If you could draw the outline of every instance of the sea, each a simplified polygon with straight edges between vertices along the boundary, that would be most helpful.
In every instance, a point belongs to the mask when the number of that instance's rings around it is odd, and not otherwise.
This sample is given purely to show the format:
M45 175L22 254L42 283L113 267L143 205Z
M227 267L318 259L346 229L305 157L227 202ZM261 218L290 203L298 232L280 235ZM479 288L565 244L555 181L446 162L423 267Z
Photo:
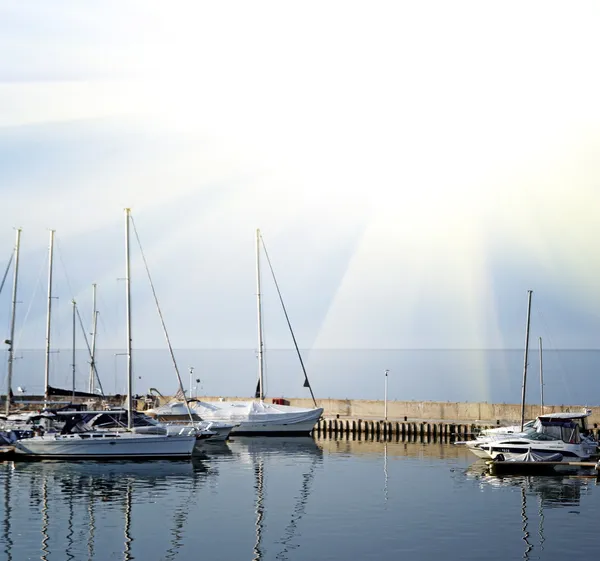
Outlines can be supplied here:
M518 349L316 349L301 351L302 365L295 349L267 349L265 380L267 397L310 398L310 393L304 385L306 375L316 398L384 400L384 372L388 371L387 383L388 399L395 400L507 403L521 403L524 366L524 350ZM175 365L186 391L196 397L209 396L249 397L254 395L257 377L257 355L254 349L175 349L172 357L166 349L135 349L133 355L133 393L146 394L152 387L165 395L174 395L179 388ZM544 402L549 405L600 406L600 349L560 349L546 345L540 370L538 347L532 344L527 357L527 403L538 404L541 400L541 382L544 389ZM74 358L71 350L55 348L49 355L49 385L62 388L87 391L89 383L89 352L79 349ZM17 351L12 379L13 392L17 398L43 394L44 388L46 352L42 349ZM107 394L125 394L127 376L125 351L121 349L100 349L96 354L98 380L95 387ZM7 360L0 360L0 394L6 391Z
M407 439L380 440L347 436L337 437L234 437L227 443L204 443L190 461L78 461L1 462L0 467L0 560L114 560L307 561L385 560L392 559L425 560L564 560L570 558L595 558L598 546L596 514L600 511L600 490L594 476L562 476L494 477L486 474L485 465L463 447L446 441Z

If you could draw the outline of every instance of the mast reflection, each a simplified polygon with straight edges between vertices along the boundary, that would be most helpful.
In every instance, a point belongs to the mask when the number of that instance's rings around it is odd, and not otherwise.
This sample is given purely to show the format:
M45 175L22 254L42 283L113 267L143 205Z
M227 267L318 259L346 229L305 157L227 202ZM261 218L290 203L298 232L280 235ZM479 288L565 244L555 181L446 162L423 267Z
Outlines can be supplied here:
M9 483L9 479L13 473L10 465L8 462L4 467L6 483L4 487L4 513L5 515L3 523L3 530L4 551L7 561L13 561L12 552L13 544L11 532L11 486Z
M143 497L147 503L148 490L162 489L165 497L175 483L185 498L174 511L172 532L165 534L167 555L159 558L175 559L182 543L182 530L185 525L189 501L194 500L192 491L200 482L194 479L204 479L212 473L191 462L111 462L83 461L77 462L39 461L35 462L8 462L3 465L4 519L2 523L3 559L37 558L46 561L56 557L66 559L94 559L119 558L129 561L140 556L135 553L136 535L133 526L135 497ZM25 529L40 539L28 540L23 532L23 518L30 519L30 511L38 513L33 527L29 523ZM19 519L19 541L15 540L12 527L15 516ZM122 540L116 540L112 533L121 527ZM175 503L164 502L169 508ZM99 528L98 520L104 521Z
M256 493L254 514L255 540L252 551L252 561L261 561L265 553L263 541L266 528L265 523L266 510L265 497L268 480L268 463L272 458L273 464L284 457L294 457L294 466L303 464L302 459L310 460L302 468L300 487L299 493L281 537L273 542L281 545L281 549L274 558L284 561L288 559L287 555L289 551L298 547L294 542L298 532L299 524L306 512L306 507L311 493L311 489L317 467L322 462L323 452L312 437L239 437L230 442L230 447L233 454L243 461L252 463L255 482L254 486Z
M469 478L477 480L481 488L489 487L498 488L520 488L521 502L520 508L522 539L524 543L523 559L529 559L534 549L544 550L547 539L544 532L544 511L548 509L571 508L580 504L581 499L589 490L590 481L595 481L595 478L563 476L509 476L499 477L490 475L487 471L487 466L483 463L477 462L466 470L465 474ZM537 540L532 540L532 535L529 529L532 514L538 517ZM534 514L528 508L528 501L532 496L537 498L537 510Z

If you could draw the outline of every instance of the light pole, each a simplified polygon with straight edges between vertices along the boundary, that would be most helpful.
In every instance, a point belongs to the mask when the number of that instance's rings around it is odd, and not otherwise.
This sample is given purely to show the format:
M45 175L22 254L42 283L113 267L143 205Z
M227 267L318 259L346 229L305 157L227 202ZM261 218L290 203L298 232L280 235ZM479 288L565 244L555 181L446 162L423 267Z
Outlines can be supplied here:
M389 370L387 368L385 371L385 375L384 396L384 418L387 422L387 403L388 383L388 374Z
M192 399L192 391L193 391L192 387L192 383L194 367L190 365L189 370L189 396L188 400L191 399Z

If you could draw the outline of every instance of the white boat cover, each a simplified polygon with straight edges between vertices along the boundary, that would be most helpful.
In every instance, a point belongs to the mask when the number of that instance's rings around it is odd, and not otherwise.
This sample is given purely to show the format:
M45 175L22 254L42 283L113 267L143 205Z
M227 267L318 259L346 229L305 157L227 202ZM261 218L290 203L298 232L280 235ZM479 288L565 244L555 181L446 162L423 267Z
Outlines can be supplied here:
M258 401L240 402L208 402L196 401L189 404L190 410L204 420L221 421L237 424L251 422L259 422L265 425L271 424L278 425L282 423L289 424L300 423L315 419L315 423L324 411L321 407L313 409L273 404ZM184 402L176 402L167 404L151 412L164 418L170 415L187 415L187 409Z
M533 451L530 449L523 454L517 455L512 456L509 461L520 462L538 462L542 461L555 462L559 462L563 460L563 455L559 453L550 453L546 454Z

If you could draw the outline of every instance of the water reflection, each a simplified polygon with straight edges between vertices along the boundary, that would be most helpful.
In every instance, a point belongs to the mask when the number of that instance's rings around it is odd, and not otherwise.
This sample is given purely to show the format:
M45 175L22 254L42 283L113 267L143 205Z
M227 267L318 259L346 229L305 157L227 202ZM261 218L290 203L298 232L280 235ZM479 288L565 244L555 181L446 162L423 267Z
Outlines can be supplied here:
M1 466L2 483L4 489L2 537L0 546L7 560L29 558L35 554L35 543L39 543L37 556L44 561L59 556L66 559L107 558L107 545L117 548L120 540L120 559L133 560L135 503L148 503L148 495L165 496L172 486L183 488L188 501L192 500L193 490L206 476L213 475L200 461L117 462L82 461L78 462L45 461L33 462L4 462ZM177 503L171 521L161 512L161 526L168 541L163 559L174 559L182 544L180 530L185 524L186 500ZM122 535L118 541L112 532L120 526ZM99 528L97 517L103 522Z
M596 476L578 475L534 476L495 476L488 474L486 463L477 461L466 469L466 473L469 478L478 480L481 487L521 487L529 495L535 495L539 497L541 507L545 509L560 508L578 506L582 495L588 493L590 484L595 484Z
M549 509L566 508L572 508L580 505L582 497L590 492L590 485L596 485L595 477L583 475L543 476L494 476L489 474L486 463L478 461L471 465L465 472L468 478L476 480L481 489L490 488L496 489L509 488L519 488L521 497L520 511L522 538L524 545L523 559L530 559L531 552L536 548L543 552L546 540L544 529L544 511ZM530 520L534 515L538 517L537 544L533 542L529 528ZM531 507L532 498L537 500L537 508L533 511Z
M237 437L229 443L232 453L238 460L252 463L255 477L255 534L256 538L252 552L252 561L260 561L265 555L263 541L265 530L265 517L266 501L269 479L269 462L273 463L273 470L278 469L276 464L289 462L292 458L295 466L300 466L298 498L290 511L283 514L288 521L284 528L280 538L271 540L271 543L277 543L280 548L274 559L285 561L288 557L288 553L298 547L300 537L299 528L309 500L317 467L322 463L323 451L312 437L296 437L292 438L278 437L252 438Z

